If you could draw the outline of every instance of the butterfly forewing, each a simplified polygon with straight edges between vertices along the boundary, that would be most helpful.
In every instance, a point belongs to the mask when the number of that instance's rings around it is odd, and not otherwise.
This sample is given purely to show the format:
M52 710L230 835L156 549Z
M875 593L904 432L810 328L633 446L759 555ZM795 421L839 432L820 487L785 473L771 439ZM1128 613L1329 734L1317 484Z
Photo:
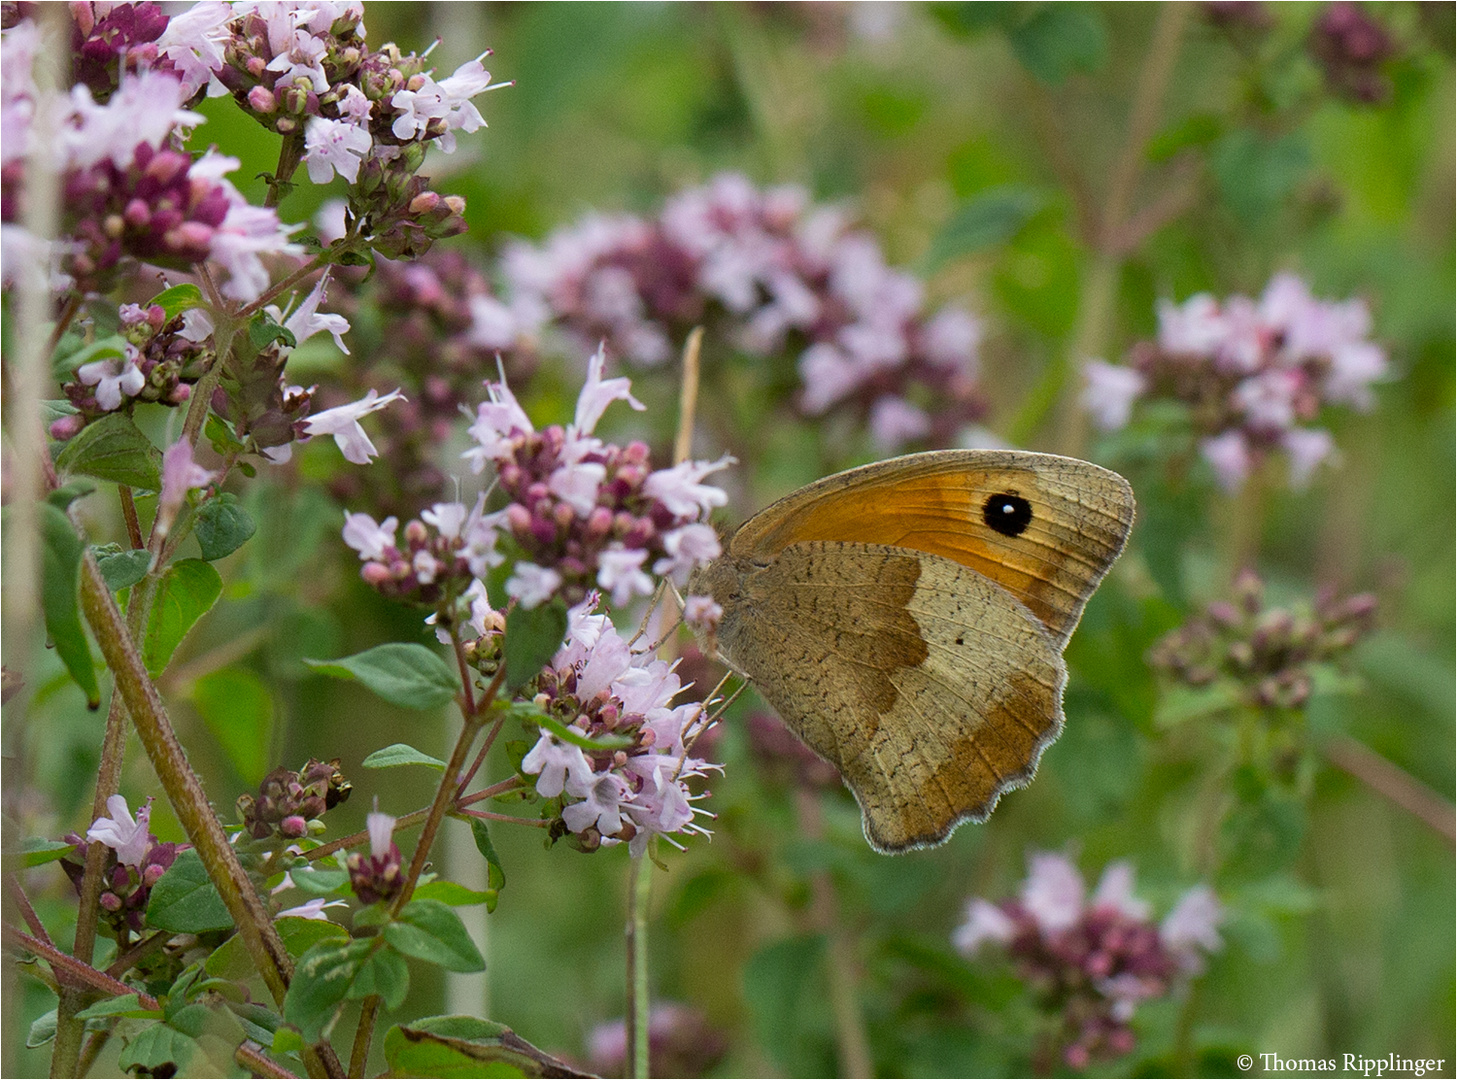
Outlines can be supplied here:
M1061 645L1070 636L1089 597L1123 547L1133 520L1134 502L1128 483L1115 473L1075 459L1016 451L936 451L875 464L830 477L801 489L752 518L731 539L730 554L764 563L792 544L805 541L845 541L902 547L949 559L998 583L1026 606Z

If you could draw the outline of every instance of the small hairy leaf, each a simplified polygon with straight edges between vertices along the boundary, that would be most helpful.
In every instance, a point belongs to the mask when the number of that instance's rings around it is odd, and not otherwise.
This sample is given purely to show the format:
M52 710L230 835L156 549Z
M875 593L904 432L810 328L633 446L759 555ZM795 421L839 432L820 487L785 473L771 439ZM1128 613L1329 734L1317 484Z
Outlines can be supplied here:
M126 413L112 413L87 426L66 444L56 460L57 470L67 475L80 474L148 491L160 491L161 454Z
M424 710L438 707L452 700L460 687L456 675L440 656L425 646L413 643L390 643L347 657L329 661L305 659L304 663L320 673L343 679L357 679L390 703L405 707Z

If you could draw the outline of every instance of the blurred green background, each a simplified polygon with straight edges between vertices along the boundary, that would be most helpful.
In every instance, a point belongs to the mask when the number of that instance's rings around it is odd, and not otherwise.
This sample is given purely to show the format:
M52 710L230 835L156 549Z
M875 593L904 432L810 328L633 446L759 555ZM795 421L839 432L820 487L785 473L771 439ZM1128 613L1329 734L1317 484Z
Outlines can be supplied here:
M1323 4L1270 5L1265 28L1221 28L1204 5L1189 5L1131 210L1172 204L1166 223L1114 260L1109 316L1090 332L1088 284L1099 260L1094 241L1160 11L1155 5L376 4L365 9L370 41L422 50L435 35L443 72L491 46L490 71L517 84L481 100L490 127L429 168L440 189L467 196L470 233L448 244L487 257L512 235L537 238L591 209L654 212L666 195L727 168L851 202L897 264L922 272L932 299L963 299L989 328L981 356L992 430L1029 448L1077 452L1127 471L1142 508L1130 549L1094 600L1068 651L1067 728L1030 787L938 849L887 859L868 850L849 794L804 795L776 782L751 759L742 723L729 722L716 751L726 771L711 783L715 833L655 875L651 948L653 995L698 1006L727 1040L712 1075L836 1075L836 1036L822 962L827 934L852 954L873 1058L881 1075L999 1075L1026 1072L1036 1020L1002 964L958 958L948 944L968 896L1010 896L1032 849L1068 851L1092 878L1113 858L1132 858L1159 913L1205 873L1194 837L1217 734L1155 724L1158 691L1143 656L1154 640L1220 594L1250 556L1278 596L1310 596L1321 583L1379 595L1381 628L1355 654L1360 693L1318 696L1308 712L1313 733L1352 735L1449 799L1454 785L1454 112L1452 4L1373 7L1396 43L1386 101L1365 105L1328 92L1306 37ZM1322 764L1308 801L1262 812L1257 836L1211 882L1232 910L1225 943L1187 1005L1167 1000L1139 1010L1137 1056L1091 1069L1111 1075L1235 1074L1235 1055L1445 1057L1449 1076L1454 1057L1454 882L1451 844L1344 773ZM299 658L348 654L385 640L424 640L417 615L369 594L337 536L342 513L313 482L341 463L316 439L293 482L248 490L260 534L225 566L226 600L189 640L169 681L182 734L216 804L226 808L273 764L340 756L356 796L330 820L339 834L359 827L373 797L394 814L426 804L435 774L361 770L364 756L394 741L442 754L454 737L455 716L406 715L353 686L309 675ZM1371 413L1327 416L1343 459L1300 494L1269 484L1258 502L1173 486L1128 440L1093 440L1075 416L1074 338L1111 360L1154 331L1157 299L1259 292L1278 270L1298 271L1320 297L1365 297L1394 368ZM539 830L494 829L508 880L487 931L487 980L454 988L421 979L398 1019L457 1009L491 1016L543 1048L582 1059L589 1030L623 1013L624 851L544 850ZM31 831L84 830L101 724L59 675L41 689L28 743L36 782ZM765 429L762 454L735 479L733 520L822 471L813 428ZM199 137L245 158L241 178L273 168L277 143L221 100ZM236 745L207 702L261 694L272 738ZM578 374L549 371L520 390L538 421L567 420ZM63 922L71 891L52 870L32 875L44 913ZM304 185L281 207L284 220L306 221L329 191ZM124 785L133 800L159 789L134 743ZM668 407L629 419L661 448L675 413ZM837 914L828 926L812 902L817 874L832 880ZM446 872L479 872L464 826ZM181 838L159 801L152 828L165 839ZM28 1024L50 997L24 982ZM40 1050L15 1057L18 1071L44 1074ZM487 775L510 769L500 750Z

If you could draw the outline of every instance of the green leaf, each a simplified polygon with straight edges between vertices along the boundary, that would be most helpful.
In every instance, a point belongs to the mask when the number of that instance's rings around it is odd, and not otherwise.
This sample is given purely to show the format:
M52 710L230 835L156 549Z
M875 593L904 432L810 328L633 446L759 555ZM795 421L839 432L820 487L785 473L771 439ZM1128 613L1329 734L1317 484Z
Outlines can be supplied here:
M68 475L79 474L148 491L160 491L161 454L126 413L112 413L89 425L68 442L56 459L57 471Z
M305 659L304 663L320 673L339 678L359 680L385 700L395 705L422 710L436 708L452 700L460 688L456 675L440 656L425 646L413 643L389 643L352 656L329 661Z
M297 343L295 336L275 320L265 311L259 311L249 323L248 332L250 342L256 350L261 350L278 341L290 348L296 347Z
M494 910L497 898L497 890L493 888L482 891L473 890L452 881L437 880L420 885L413 894L414 898L435 900L452 907L469 906L486 904L488 911Z
M190 695L193 704L223 748L239 776L250 785L256 785L269 770L275 707L270 692L261 679L249 669L233 666L211 672L192 683Z
M409 1025L396 1025L385 1034L384 1051L390 1075L428 1077L584 1077L588 1075L549 1055L522 1039L504 1025L468 1016L425 1017Z
M79 578L84 545L66 513L47 503L40 503L38 509L44 544L42 571L42 603L47 634L71 676L86 696L88 707L95 709L100 705L99 687L89 642L83 628L79 604Z
M52 361L52 372L57 382L66 382L81 365L99 360L124 358L129 343L121 335L113 334L82 345L77 349L63 355L58 352Z
M511 692L537 676L562 644L566 633L567 619L565 606L559 598L529 611L518 604L507 615L504 648L506 671L505 689Z
M177 933L193 933L232 928L234 924L232 916L209 878L196 850L188 849L178 853L176 860L152 889L146 913L148 926Z
M472 972L484 970L484 960L460 919L450 907L436 900L413 900L402 909L396 919L383 928L382 935L389 944L403 954L458 972Z
M634 745L634 737L624 735L604 734L595 738L590 738L578 730L567 726L554 718L543 714L531 717L538 725L564 741L591 751L622 749Z
M975 33L999 26L1006 27L1015 25L1019 17L1018 8L1022 5L1002 0L965 0L965 2L940 2L929 5L931 13L944 28L956 36L969 37Z
M338 893L348 885L350 875L344 870L313 868L306 870L296 870L290 874L295 886L315 896L324 896Z
M177 1030L169 1024L158 1022L147 1027L131 1038L118 1059L118 1065L124 1071L140 1068L147 1069L150 1075L156 1075L159 1070L167 1070L162 1075L188 1075L190 1066L195 1058L201 1059L205 1056L202 1048L194 1038Z
M357 974L370 955L381 944L377 938L344 943L324 942L310 948L299 960L282 1009L285 1019L299 1029L305 1042L317 1042L332 1021L338 1007L346 998Z
M1045 203L1044 195L1032 189L1015 185L1003 185L980 192L953 214L932 242L926 258L927 270L935 270L952 259L977 252L1012 239Z
M24 867L32 867L59 860L75 850L76 845L60 841L54 841L47 838L34 837L26 839L22 844L20 865Z
M57 1023L57 1009L52 1009L36 1019L30 1026L25 1044L27 1049L34 1049L44 1045L55 1038Z
M314 946L323 942L346 942L349 938L348 930L332 921L289 916L276 919L274 924L290 956L296 959ZM206 973L212 977L241 982L255 973L256 967L240 935L233 935L209 955L204 966Z
M92 552L109 590L115 592L136 584L144 578L151 567L152 555L146 548L124 549L115 543L101 546L92 546Z
M783 1063L792 1064L805 1056L805 1030L822 985L818 978L822 968L825 941L822 936L814 935L777 941L765 946L748 959L743 970L744 1001L748 1003L754 1027L761 1045ZM791 1074L803 1075L803 1069Z
M161 1018L163 1014L158 1010L146 1009L141 1006L138 995L134 993L103 1000L76 1014L79 1019L87 1019L123 1016L138 1018Z
M205 424L204 432L216 452L223 457L240 452L245 448L243 443L237 438L228 422L215 414L210 414Z
M488 885L491 890L501 890L505 883L504 868L494 847L486 822L478 818L472 818L471 823L473 838L480 854L486 859L488 866ZM494 901L489 901L487 910L494 910Z
M1024 22L1007 32L1014 51L1025 68L1038 80L1049 85L1058 85L1073 73L1093 73L1105 64L1108 52L1108 32L1101 13L1090 5L1078 3L1053 3L1039 10Z
M78 479L61 486L47 494L46 501L51 505L64 511L76 500L95 491L97 486L88 480Z
M408 966L403 958L391 948L381 947L369 955L360 966L346 996L352 1000L358 1000L377 993L382 997L387 1008L393 1010L399 1008L404 1002L409 990L409 975Z
M1237 686L1227 680L1221 679L1202 687L1191 687L1180 684L1167 686L1161 693L1154 715L1154 723L1160 727L1169 727L1191 720L1215 716L1240 707L1242 703Z
M198 559L179 560L166 570L159 583L143 644L143 657L149 673L154 679L164 672L176 648L198 619L210 609L221 594L222 581L217 571L205 561Z
M196 285L188 283L173 286L154 296L149 302L148 306L157 305L163 308L169 321L186 310L204 306L204 300L200 289Z
M236 496L228 492L222 492L205 501L197 510L194 521L194 529L204 560L211 561L223 558L235 551L254 535L257 527L250 515L239 504Z
M275 1054L296 1054L303 1050L305 1044L300 1034L292 1028L280 1026L276 1029L271 1047Z
M1215 144L1211 153L1210 164L1223 201L1246 225L1258 222L1283 204L1307 173L1311 163L1311 153L1302 134L1298 132L1272 139L1250 129L1238 129L1228 133Z
M361 762L364 768L386 768L414 764L424 765L443 771L446 766L445 762L403 743L396 743L371 753Z

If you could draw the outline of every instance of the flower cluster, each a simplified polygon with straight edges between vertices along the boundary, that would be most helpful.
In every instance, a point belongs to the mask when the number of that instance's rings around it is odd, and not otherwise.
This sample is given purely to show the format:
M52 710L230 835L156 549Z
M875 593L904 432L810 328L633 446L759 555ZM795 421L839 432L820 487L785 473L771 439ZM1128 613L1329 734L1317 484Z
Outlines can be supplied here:
M569 611L566 643L535 681L534 701L555 723L555 729L542 724L539 739L520 763L523 773L536 776L535 791L549 799L561 798L560 821L585 851L628 840L632 854L641 855L652 835L707 833L694 819L696 811L687 781L719 767L692 755L694 744L709 724L704 703L671 704L682 688L673 665L648 653L634 653L605 615L594 613L595 595Z
M1389 34L1362 6L1349 0L1338 0L1324 7L1310 30L1309 50L1323 68L1327 84L1333 93L1355 101L1370 104L1383 102L1391 96L1392 84L1383 67L1395 52Z
M1263 581L1248 569L1235 578L1234 599L1209 603L1204 614L1164 636L1150 650L1148 663L1171 678L1193 686L1205 686L1220 678L1233 679L1250 705L1263 708L1299 708L1307 702L1312 691L1312 669L1316 664L1336 662L1373 628L1377 601L1369 592L1341 598L1331 589L1322 589L1312 608L1266 606Z
M623 448L603 442L591 434L607 406L620 399L641 410L626 378L603 379L604 355L600 349L592 359L572 424L537 432L504 380L488 385L489 400L481 404L470 433L477 445L464 454L478 473L490 462L495 466L499 486L509 500L503 520L526 559L517 562L506 590L526 607L535 607L558 593L574 604L598 587L619 607L654 590L651 573L685 584L692 569L719 556L720 546L715 530L702 520L713 508L727 503L726 493L701 481L732 462L727 456L714 463L689 461L670 468L651 471L647 446L636 441Z
M656 219L595 216L551 236L540 247L520 242L506 250L503 264L515 311L528 325L556 323L579 343L601 340L634 363L646 366L665 363L693 326L708 322L745 355L765 359L796 357L801 386L797 405L810 416L845 407L868 421L876 441L889 451L914 442L946 443L982 411L976 380L980 324L966 312L949 306L928 317L919 281L887 266L877 240L852 228L842 211L812 204L806 192L794 186L759 190L741 175L727 174L671 198Z
M1067 1065L1081 1070L1095 1058L1110 1058L1131 1052L1136 1041L1130 1022L1138 1003L1167 994L1178 978L1202 971L1203 953L1218 951L1222 943L1217 930L1224 912L1206 885L1190 889L1160 924L1150 920L1150 905L1134 896L1132 865L1118 861L1107 866L1091 899L1085 897L1085 883L1071 860L1052 852L1029 855L1029 873L1018 898L996 904L977 898L968 903L965 922L953 934L954 947L970 958L987 942L1003 946L1021 978L1037 995L1043 1008L1058 1018L1057 1048Z
M1238 294L1221 301L1208 294L1195 295L1182 304L1160 303L1158 340L1135 345L1127 367L1089 361L1083 403L1101 429L1112 430L1126 426L1139 399L1172 398L1186 406L1203 455L1226 491L1236 492L1265 455L1278 448L1287 454L1293 484L1302 487L1335 447L1328 431L1307 426L1325 405L1342 404L1365 410L1373 404L1372 385L1387 372L1386 353L1369 339L1371 317L1363 301L1329 302L1313 297L1307 285L1292 274L1274 277L1258 301Z
M0 215L11 247L26 241L18 225L27 162L35 153L48 153L61 180L62 204L61 268L80 292L104 291L114 283L124 257L176 269L188 269L208 260L229 274L223 291L244 301L254 299L267 283L262 255L299 252L273 210L251 207L223 176L238 167L238 161L210 153L195 161L179 149L188 131L203 118L183 108L193 91L170 69L119 70L117 88L99 104L84 82L63 98L41 101L29 74L40 38L29 20L5 30L0 56L4 68L3 101L4 148L0 152ZM86 47L106 39L124 49L128 34L94 37L98 23L92 20ZM95 19L96 10L85 4L75 6L82 23ZM119 5L109 10L104 22L124 21ZM151 25L138 13L132 23Z
M340 759L325 761L312 759L300 770L296 771L280 766L268 774L261 783L257 797L246 793L238 798L236 809L245 832L255 840L263 840L276 835L290 841L301 839L311 831L311 823L320 820L324 813L347 801L353 787L339 770Z
M519 346L520 326L509 308L494 296L485 276L460 253L435 247L417 262L377 260L374 274L353 293L341 297L351 308L370 307L378 317L362 325L378 328L353 358L320 387L319 399L330 404L355 398L369 386L390 383L402 386L409 399L382 415L378 438L383 456L392 464L387 476L342 472L331 479L332 493L344 504L367 505L372 511L401 515L439 496L447 484L440 462L440 449L456 431L463 405L475 403L483 379L495 370L495 357L502 356L508 376L515 379L531 374L531 352Z
M434 608L466 593L504 557L497 551L497 536L505 512L484 513L485 496L481 495L472 508L458 502L437 503L404 526L403 542L398 538L398 520L392 516L379 523L367 514L346 512L343 539L360 555L362 579L384 595Z
M109 849L100 898L103 924L121 941L133 933L140 933L145 927L144 917L151 889L174 862L176 854L187 845L160 842L149 832L150 800L140 808L133 819L124 796L114 794L106 802L110 816L97 818L83 838L73 833L64 839L77 845L72 857L61 860L62 868L80 893L89 843L100 843Z
M366 44L362 4L341 2L253 4L228 14L221 63L213 73L245 112L285 138L295 155L275 179L284 184L301 161L314 184L328 183L337 173L351 185L349 212L355 224L363 226L375 250L389 258L422 255L435 239L464 231L463 200L430 191L427 178L417 176L428 143L452 153L457 131L474 132L486 124L471 98L494 87L478 57L437 82L422 55L404 54L392 43L372 51Z
M694 1007L676 1002L654 1002L649 1009L648 1031L650 1076L700 1077L715 1066L728 1048L723 1032L712 1026L702 1011ZM627 1036L625 1020L619 1019L598 1025L588 1035L586 1048L589 1067L594 1074L606 1077L626 1076L630 1072L627 1057Z

